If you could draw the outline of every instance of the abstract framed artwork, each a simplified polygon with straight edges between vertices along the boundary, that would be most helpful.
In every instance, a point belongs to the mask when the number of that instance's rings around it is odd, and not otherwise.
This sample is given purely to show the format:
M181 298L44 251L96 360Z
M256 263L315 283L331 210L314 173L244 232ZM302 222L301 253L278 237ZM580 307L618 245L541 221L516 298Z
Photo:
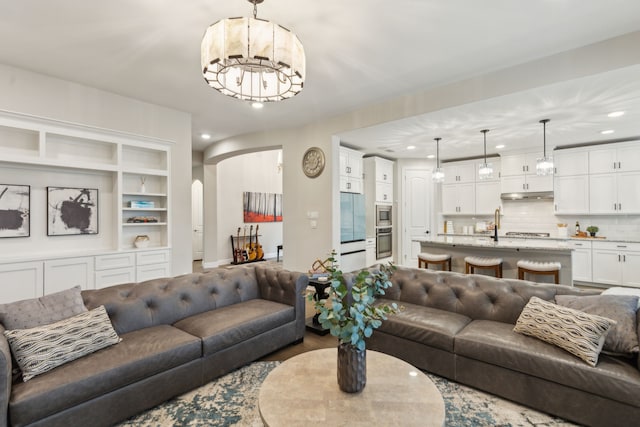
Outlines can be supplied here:
M48 208L47 229L47 236L98 234L98 189L59 187L47 187L47 204Z
M0 238L17 237L30 237L30 185L22 185L0 184Z
M253 192L243 192L243 217L245 223L262 222L282 222L283 218L282 213L282 194Z

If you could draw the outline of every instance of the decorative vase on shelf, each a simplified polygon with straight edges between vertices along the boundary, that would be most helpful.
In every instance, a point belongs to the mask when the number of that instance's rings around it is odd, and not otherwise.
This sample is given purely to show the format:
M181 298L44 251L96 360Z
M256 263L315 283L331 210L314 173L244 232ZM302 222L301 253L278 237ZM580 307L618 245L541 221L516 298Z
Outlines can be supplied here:
M134 240L134 246L137 248L144 248L148 247L150 239L147 235L138 235Z
M366 349L362 350L348 343L342 343L338 345L337 360L337 377L339 389L347 393L356 393L362 391L366 384Z

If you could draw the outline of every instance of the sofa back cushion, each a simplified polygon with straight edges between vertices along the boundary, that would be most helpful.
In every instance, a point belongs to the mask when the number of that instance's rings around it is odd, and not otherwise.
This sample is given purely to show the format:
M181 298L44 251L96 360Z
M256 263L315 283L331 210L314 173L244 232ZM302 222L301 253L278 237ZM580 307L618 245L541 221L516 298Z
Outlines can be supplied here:
M386 293L385 298L441 309L465 315L473 319L484 320L491 320L515 324L521 312L531 297L535 296L544 300L553 301L556 295L562 294L577 295L596 295L598 291L582 291L568 286L541 284L533 282L514 279L499 279L488 276L403 267L398 267L391 279L393 285Z
M253 268L236 268L230 269L218 268L201 273L188 274L170 278L156 279L140 283L125 284L94 290L83 291L82 295L87 308L92 309L101 305L105 306L117 333L121 334L148 327L166 324L172 324L183 318L214 309L257 298L261 295Z

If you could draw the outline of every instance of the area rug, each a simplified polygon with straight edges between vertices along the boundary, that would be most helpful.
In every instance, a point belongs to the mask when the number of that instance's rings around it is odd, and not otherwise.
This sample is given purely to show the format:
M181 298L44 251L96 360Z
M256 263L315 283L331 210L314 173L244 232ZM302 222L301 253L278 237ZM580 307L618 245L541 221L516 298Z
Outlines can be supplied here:
M280 362L256 362L219 378L206 385L173 399L134 417L119 425L120 427L147 426L159 427L188 426L228 426L257 427L262 425L257 405L259 387L270 371L277 366ZM551 426L555 427L574 426L573 424L456 383L431 374L427 374L434 382L442 394L445 402L446 412L446 426L456 427L499 426L526 427L531 426L542 427Z

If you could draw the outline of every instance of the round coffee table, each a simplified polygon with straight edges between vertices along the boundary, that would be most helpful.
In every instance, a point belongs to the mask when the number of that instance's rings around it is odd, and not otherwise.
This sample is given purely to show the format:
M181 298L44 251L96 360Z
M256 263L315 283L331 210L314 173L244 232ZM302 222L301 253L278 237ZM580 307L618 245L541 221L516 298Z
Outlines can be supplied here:
M340 391L336 378L337 348L317 350L301 354L285 361L271 372L262 384L259 394L259 410L264 424L271 427L305 425L339 426L352 424L415 426L443 426L445 418L445 408L442 395L430 379L416 368L397 358L378 352L367 350L367 381L363 392L353 394Z

